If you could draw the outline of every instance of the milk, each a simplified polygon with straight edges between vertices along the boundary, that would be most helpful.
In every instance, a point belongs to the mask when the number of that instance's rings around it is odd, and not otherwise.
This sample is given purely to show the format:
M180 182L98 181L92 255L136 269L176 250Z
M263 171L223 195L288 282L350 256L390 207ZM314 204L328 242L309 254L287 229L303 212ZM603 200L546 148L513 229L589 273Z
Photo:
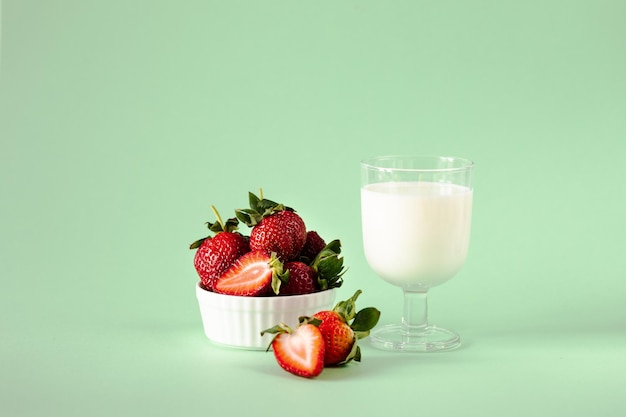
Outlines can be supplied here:
M467 256L469 241L472 204L472 190L466 187L452 184L429 182L388 182L365 185L361 190L362 226L365 256L371 268L383 279L406 290L423 291L440 284L453 277L462 266Z

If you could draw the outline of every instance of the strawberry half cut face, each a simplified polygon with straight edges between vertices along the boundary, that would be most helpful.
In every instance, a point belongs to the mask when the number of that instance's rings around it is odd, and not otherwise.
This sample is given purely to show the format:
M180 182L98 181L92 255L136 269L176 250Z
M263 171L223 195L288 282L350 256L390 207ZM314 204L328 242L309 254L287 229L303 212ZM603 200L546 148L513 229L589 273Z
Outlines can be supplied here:
M298 376L309 378L318 376L322 371L324 367L324 351L325 347L321 332L316 325L309 323L301 323L294 331L284 324L280 324L261 333L273 333L277 334L271 344L277 362L286 371Z
M283 265L278 259L275 254L268 255L265 251L251 251L239 258L227 269L225 273L218 278L214 286L215 292L229 295L246 296L260 296L269 295L273 292L278 294L282 281L287 278L283 272Z

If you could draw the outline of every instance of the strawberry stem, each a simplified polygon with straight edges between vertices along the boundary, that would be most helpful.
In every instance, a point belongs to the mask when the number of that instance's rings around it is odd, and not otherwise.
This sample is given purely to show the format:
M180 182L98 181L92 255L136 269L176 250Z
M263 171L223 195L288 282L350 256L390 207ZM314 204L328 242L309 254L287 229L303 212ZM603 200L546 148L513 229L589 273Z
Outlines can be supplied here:
M221 225L222 229L222 230L226 230L225 224L224 223L219 213L214 205L211 205L211 208L219 224Z
M353 296L346 300L337 303L333 310L343 317L346 322L348 322L354 318L356 314L356 300L362 292L359 288Z

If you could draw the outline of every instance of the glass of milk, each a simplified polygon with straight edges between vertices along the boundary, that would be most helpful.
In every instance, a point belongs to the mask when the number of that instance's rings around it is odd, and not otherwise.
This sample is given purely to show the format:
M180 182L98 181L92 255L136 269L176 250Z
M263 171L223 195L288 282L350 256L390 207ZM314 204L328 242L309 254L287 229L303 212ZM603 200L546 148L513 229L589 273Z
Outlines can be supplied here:
M372 331L370 338L372 345L386 350L427 352L452 349L460 345L460 336L453 332L428 323L427 294L430 288L442 284L455 276L465 262L469 243L473 194L472 181L473 162L465 158L434 156L380 156L361 161L361 208L364 251L368 264L379 277L391 284L401 288L404 295L403 317L399 323L382 326Z

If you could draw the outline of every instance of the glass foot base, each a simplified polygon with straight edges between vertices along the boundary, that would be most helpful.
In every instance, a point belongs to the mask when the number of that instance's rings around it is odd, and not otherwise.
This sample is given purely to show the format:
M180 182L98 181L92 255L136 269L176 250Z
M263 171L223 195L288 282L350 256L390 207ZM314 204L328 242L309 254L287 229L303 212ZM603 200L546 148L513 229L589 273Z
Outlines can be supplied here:
M406 327L401 324L389 324L372 331L369 337L371 344L375 347L384 350L402 352L432 352L450 350L456 348L460 345L460 337L454 332L434 326L427 326L418 330L414 329L408 331Z

